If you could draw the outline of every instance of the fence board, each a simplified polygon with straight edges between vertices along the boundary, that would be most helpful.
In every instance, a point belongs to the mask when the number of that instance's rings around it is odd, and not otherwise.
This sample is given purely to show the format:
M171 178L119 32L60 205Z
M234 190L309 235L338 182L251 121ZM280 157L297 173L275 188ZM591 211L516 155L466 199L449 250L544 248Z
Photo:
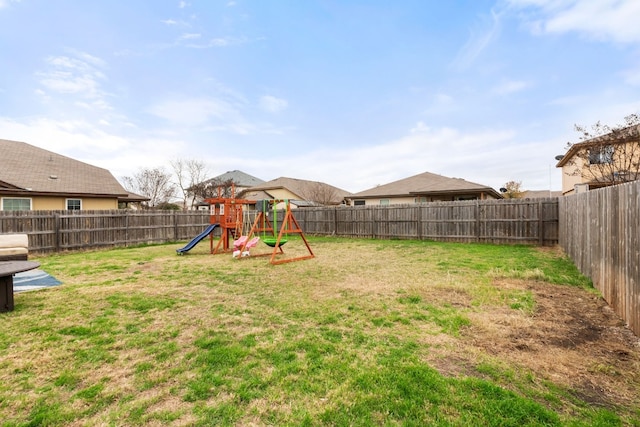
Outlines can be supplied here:
M101 211L63 211L40 211L0 212L0 233L28 233L30 251L43 253L65 250L85 249L114 246L126 246L147 243L161 243L171 241L188 240L201 232L209 223L209 213L200 211L177 212L157 211L131 211L123 210Z
M531 199L443 202L401 205L379 206L368 206L297 209L294 214L304 230L309 234L388 239L424 239L457 242L479 242L517 244L550 245L557 244L558 234L558 198Z
M307 208L295 210L294 215L304 231L308 234L387 239L425 239L441 241L507 243L552 245L558 242L558 198L543 199L443 202L405 205ZM188 240L202 231L209 223L209 212L195 211L182 212L113 210L109 211L40 211L0 212L0 233L25 233L29 235L30 250L34 252L46 252L114 246L124 246L147 243Z
M559 244L573 261L581 272L592 279L594 286L617 314L626 321L630 328L636 335L640 334L640 181L604 188L566 197L560 199Z

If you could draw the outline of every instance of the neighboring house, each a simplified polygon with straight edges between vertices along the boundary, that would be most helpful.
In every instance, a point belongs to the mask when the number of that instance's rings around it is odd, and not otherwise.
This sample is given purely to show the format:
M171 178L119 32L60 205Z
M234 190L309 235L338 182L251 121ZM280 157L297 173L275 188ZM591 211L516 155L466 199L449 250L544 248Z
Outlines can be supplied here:
M128 209L138 210L143 208L143 203L151 200L147 197L143 196L127 191L127 197L123 198L119 198L118 201L119 208Z
M565 154L555 158L558 162L556 167L562 168L562 194L567 195L640 179L640 124L621 129L578 143L571 145Z
M0 139L0 210L105 210L118 209L119 202L124 204L146 200L143 196L134 195L125 190L108 170L94 166L21 142Z
M346 197L350 196L349 192L322 182L304 180L284 177L281 177L250 188L240 193L239 197L250 200L282 200L286 199L291 201L292 208L299 207L337 205L342 204Z
M228 182L232 182L235 184L236 194L248 188L263 184L265 181L241 171L237 170L229 171L207 180L202 184L214 186L221 185Z
M562 197L562 191L540 190L527 190L522 193L522 199L530 198L528 199L535 198L545 198Z
M222 174L204 181L196 186L187 189L189 193L193 195L196 188L202 193L203 191L213 197L216 192L217 187L225 187L222 196L225 197L229 197L228 183L233 183L236 197L242 192L247 189L264 183L265 181L241 171L237 170L229 171ZM208 204L204 203L201 197L197 197L194 206L201 210L205 210L209 209Z
M501 199L502 195L490 187L470 182L460 178L451 178L436 174L425 172L420 174L382 185L349 196L351 206L366 205L377 205L406 204L441 201Z

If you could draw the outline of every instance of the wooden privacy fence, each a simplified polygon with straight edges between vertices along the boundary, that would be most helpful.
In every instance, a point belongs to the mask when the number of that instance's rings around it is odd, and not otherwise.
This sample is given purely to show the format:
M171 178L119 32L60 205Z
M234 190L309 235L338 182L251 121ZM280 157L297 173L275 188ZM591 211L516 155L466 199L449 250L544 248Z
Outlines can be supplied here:
M583 274L591 278L595 287L602 293L603 297L617 314L626 321L632 331L640 337L640 181L609 187L571 196L560 198L560 227L559 244Z
M558 198L546 198L544 199L529 199L441 202L405 205L307 208L295 210L294 214L305 233L309 234L388 239L394 238L407 239L424 239L440 241L465 242L482 242L516 244L553 245L558 243Z
M329 207L297 209L294 215L306 234L389 239L425 239L441 241L547 245L558 244L558 198L542 199L443 202L403 205L348 207ZM0 233L25 233L29 235L30 250L34 252L50 252L111 246L127 246L136 244L188 240L200 233L209 223L209 213L205 211L142 211L115 210L111 211L38 211L0 212Z
M29 235L29 250L35 252L52 252L112 246L126 246L147 243L158 243L172 241L188 240L200 233L209 223L209 212L195 211L180 212L172 211L137 211L121 210L99 211L66 211L40 211L0 212L0 233L24 233Z

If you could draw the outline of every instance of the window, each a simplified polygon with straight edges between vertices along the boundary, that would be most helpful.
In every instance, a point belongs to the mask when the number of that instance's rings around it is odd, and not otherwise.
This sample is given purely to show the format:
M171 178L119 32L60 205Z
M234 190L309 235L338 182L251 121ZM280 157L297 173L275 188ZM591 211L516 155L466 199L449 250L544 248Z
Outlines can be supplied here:
M81 210L82 208L82 204L81 199L67 199L66 202L66 209L69 210Z
M354 200L354 203L353 201L354 206L364 206L366 204L365 201L366 200Z
M390 203L389 199L380 199L380 205L384 206L388 206Z
M417 197L414 199L414 203L424 203L428 202L428 198L426 197Z
M27 198L2 198L2 211L14 211L31 210L31 199Z
M608 164L613 163L614 146L608 145L606 146L594 147L589 150L589 164Z

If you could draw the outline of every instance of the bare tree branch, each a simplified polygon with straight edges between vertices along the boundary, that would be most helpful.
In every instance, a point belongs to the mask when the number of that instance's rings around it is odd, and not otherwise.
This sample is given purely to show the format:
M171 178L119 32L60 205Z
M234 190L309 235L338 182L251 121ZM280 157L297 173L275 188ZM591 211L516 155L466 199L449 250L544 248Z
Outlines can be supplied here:
M148 202L143 202L143 206L154 208L162 204L169 203L175 194L175 187L171 180L171 175L161 167L152 169L146 168L142 168L131 177L122 177L124 187L129 191L142 195L150 199Z
M205 163L201 161L193 159L176 159L170 162L177 181L177 189L182 193L182 209L185 210L188 208L188 202L191 198L190 203L191 207L195 202L197 195L192 189L205 180L208 173L208 169Z
M575 125L575 129L580 135L581 142L575 144L567 143L567 149L574 152L572 158L565 163L574 167L572 175L581 177L583 182L596 186L612 185L640 179L640 116L632 114L624 118L624 122L613 127L603 124L599 121L592 125L590 129L581 125Z
M329 205L334 204L338 196L337 189L329 185L318 182L313 182L308 185L301 195L303 197L308 201L314 202L323 205Z

